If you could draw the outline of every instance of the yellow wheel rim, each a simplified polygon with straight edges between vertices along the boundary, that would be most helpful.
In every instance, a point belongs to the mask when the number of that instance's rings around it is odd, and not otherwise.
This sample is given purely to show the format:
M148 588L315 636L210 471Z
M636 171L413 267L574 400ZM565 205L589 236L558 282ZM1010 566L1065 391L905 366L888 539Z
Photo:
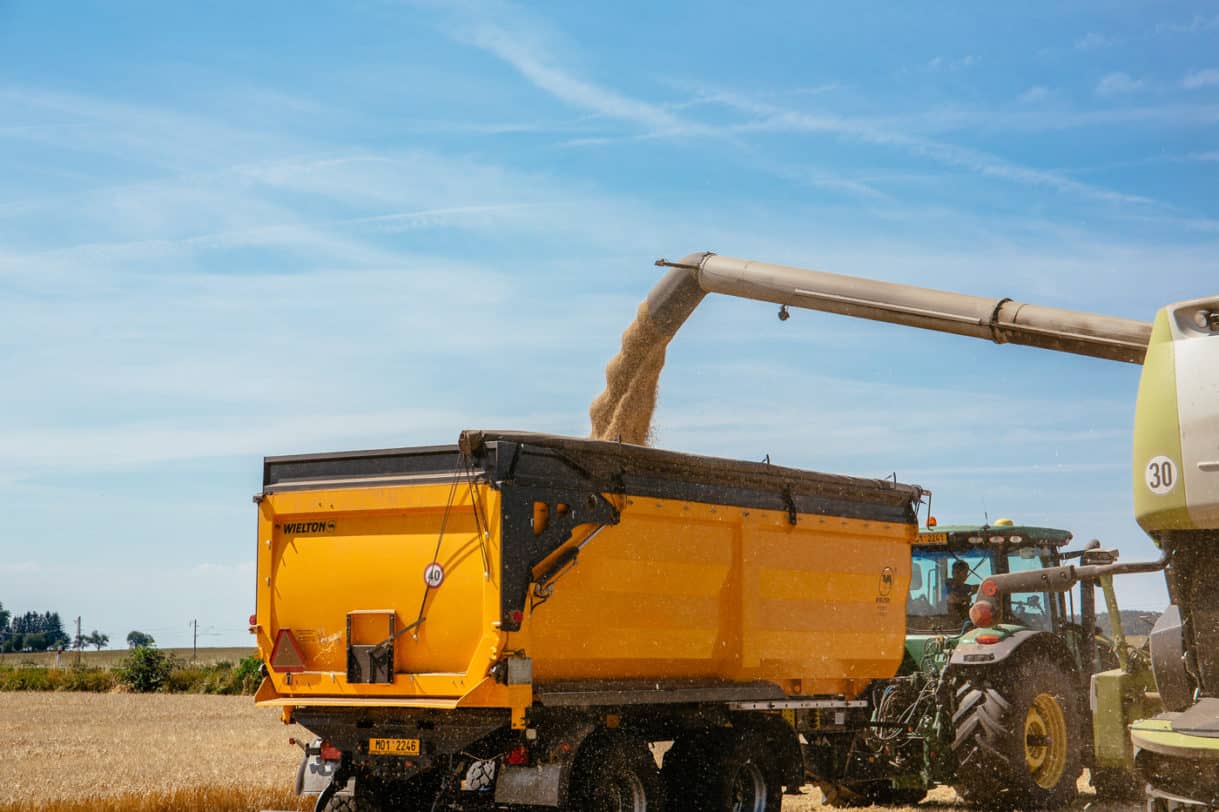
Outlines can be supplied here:
M1065 713L1057 698L1047 693L1041 693L1035 697L1026 715L1024 733L1026 766L1035 783L1045 789L1053 789L1061 779L1067 762L1068 750L1068 739Z

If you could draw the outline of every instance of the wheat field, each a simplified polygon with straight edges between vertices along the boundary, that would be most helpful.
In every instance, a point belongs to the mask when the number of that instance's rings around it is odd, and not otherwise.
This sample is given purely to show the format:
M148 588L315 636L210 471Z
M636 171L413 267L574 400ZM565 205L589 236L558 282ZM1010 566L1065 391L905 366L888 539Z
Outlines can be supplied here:
M263 809L312 809L311 805L292 795L292 786L301 751L288 743L289 737L308 737L302 728L281 724L277 711L255 707L250 697L179 694L112 694L18 692L0 694L0 730L4 731L6 754L0 761L0 812L240 812ZM823 809L818 790L807 786L803 795L784 797L783 812L806 812ZM942 788L934 791L918 810L961 809L952 790ZM1141 805L1091 804L1088 812L1135 812ZM1087 789L1073 808L1080 809L1095 799Z

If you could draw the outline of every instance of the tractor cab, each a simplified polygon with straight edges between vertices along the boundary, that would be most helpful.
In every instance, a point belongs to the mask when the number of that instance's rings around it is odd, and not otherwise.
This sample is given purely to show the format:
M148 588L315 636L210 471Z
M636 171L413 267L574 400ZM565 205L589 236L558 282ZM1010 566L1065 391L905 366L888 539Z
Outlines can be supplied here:
M993 524L958 526L930 527L920 532L914 543L910 587L907 608L908 635L956 636L965 631L969 618L969 611L981 583L992 574L1019 572L1058 565L1062 559L1061 549L1072 540L1072 534L1065 530L1017 525L1009 519L998 519ZM1062 594L1051 592L1014 593L1004 598L1003 615L1010 622L1033 629L1050 632L1058 630L1069 618Z

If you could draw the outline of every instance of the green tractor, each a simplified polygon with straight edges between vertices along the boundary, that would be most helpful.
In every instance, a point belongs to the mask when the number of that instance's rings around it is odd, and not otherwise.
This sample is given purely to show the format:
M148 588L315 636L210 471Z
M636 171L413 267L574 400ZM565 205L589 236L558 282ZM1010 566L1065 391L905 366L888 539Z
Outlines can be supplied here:
M874 687L868 717L838 749L837 775L820 782L828 803L839 806L917 802L934 785L951 785L965 800L995 807L1055 807L1072 800L1083 768L1091 768L1094 786L1102 797L1127 797L1137 792L1128 740L1123 734L1127 718L1093 717L1089 698L1094 676L1100 675L1103 690L1121 692L1131 713L1143 712L1142 699L1153 684L1146 658L1128 648L1116 623L1115 642L1097 634L1095 587L1103 587L1111 619L1119 616L1110 580L1100 578L1076 579L1083 584L1077 595L1036 580L1036 574L1076 559L1087 565L1111 564L1117 555L1094 543L1084 550L1064 551L1073 536L1065 530L1017 525L1003 518L989 525L929 528L920 534L914 546L907 614L906 656L897 677ZM998 576L1034 575L1027 589L1002 592L992 587ZM983 588L993 594L974 603Z

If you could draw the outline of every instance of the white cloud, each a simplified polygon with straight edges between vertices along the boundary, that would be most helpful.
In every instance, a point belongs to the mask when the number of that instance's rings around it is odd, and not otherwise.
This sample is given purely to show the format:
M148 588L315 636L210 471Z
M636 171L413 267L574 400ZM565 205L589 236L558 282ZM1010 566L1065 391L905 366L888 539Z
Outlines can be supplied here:
M1094 92L1101 96L1114 96L1132 93L1142 90L1147 85L1144 80L1134 78L1123 72L1115 72L1104 76L1098 83Z
M1189 73L1183 78L1181 83L1184 88L1193 89L1219 85L1219 68L1208 68Z

